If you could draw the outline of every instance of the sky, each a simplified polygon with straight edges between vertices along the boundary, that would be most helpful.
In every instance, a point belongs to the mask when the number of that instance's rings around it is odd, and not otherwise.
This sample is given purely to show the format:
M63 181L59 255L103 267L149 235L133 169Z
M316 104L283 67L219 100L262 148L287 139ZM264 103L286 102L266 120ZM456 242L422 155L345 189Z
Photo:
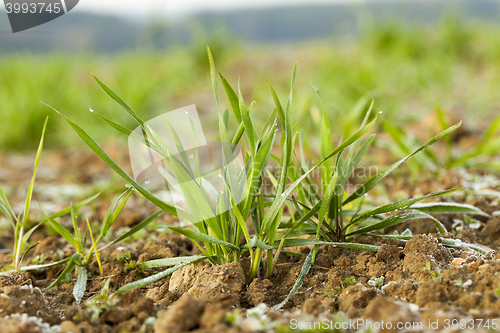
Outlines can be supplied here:
M125 15L131 17L145 17L157 15L165 15L174 19L193 12L203 10L226 10L244 8L254 8L287 5L298 5L302 4L307 5L314 4L347 2L354 1L358 2L361 0L263 0L183 0L177 1L163 0L80 0L76 8L80 11L90 11L96 13Z

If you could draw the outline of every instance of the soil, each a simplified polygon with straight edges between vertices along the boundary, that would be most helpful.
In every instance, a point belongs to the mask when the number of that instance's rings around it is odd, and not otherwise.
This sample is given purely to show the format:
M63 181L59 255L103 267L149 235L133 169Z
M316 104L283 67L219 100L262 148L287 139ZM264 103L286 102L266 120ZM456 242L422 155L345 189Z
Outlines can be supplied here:
M111 293L129 282L141 279L158 271L130 269L120 260L125 252L130 252L130 259L140 263L148 260L201 254L186 237L160 231L150 231L141 239L112 246L102 251L103 275L99 274L98 263L92 263L89 269L90 276L82 302L77 304L72 294L75 280L43 292L65 267L59 266L42 270L0 276L0 323L2 332L211 332L292 331L293 323L302 323L305 328L325 320L340 323L349 319L391 323L391 328L386 327L379 331L389 332L406 331L395 329L397 323L424 323L423 329L405 330L413 332L430 331L425 323L436 323L437 330L446 330L447 320L475 320L474 331L489 331L478 327L479 320L490 321L500 318L500 210L498 197L487 195L474 195L473 191L461 191L453 200L474 205L488 213L490 217L472 216L480 222L474 229L467 227L443 236L488 247L489 251L483 255L464 247L448 247L441 244L441 234L436 234L432 222L416 220L384 231L388 234L410 228L415 237L407 242L360 237L355 241L381 246L377 253L329 246L321 249L311 270L300 289L280 311L268 309L283 301L294 285L310 247L305 246L293 249L303 257L281 254L271 279L256 279L246 286L250 260L244 257L238 262L217 266L202 262L184 267L168 277L142 288L129 291L116 297L115 305L95 316L87 301L99 295L108 278ZM110 171L89 154L74 155L70 159L62 152L48 152L54 162L42 165L34 198L43 206L52 201L54 211L63 207L65 200L75 194L62 193L49 195L43 191L55 182L54 174L58 175L59 192L66 188L60 184L81 183L83 187L78 194L91 192L97 183L113 180ZM394 176L385 182L386 196L372 198L376 203L404 191L407 197L460 186L471 179L466 173L444 173L438 182L423 176L416 185L407 177ZM2 166L1 181L14 206L22 204L20 188L24 188L29 178L27 163L2 156L0 160ZM32 235L32 240L42 241L25 259L26 265L43 254L47 263L73 253L70 244L43 227ZM134 195L113 228L115 232L124 227L132 227L154 211L154 207ZM90 220L103 219L111 195L107 194L107 200L96 201L86 213ZM461 215L435 215L451 231L455 219L462 219ZM9 228L1 231L0 239L7 249L12 249L12 236ZM12 253L5 249L0 255L0 267L11 265ZM177 219L163 215L162 222L169 224ZM75 159L81 163L64 167L66 161ZM488 190L497 191L498 186L484 185ZM379 284L372 283L371 278L382 278ZM36 220L38 212L34 207L32 219ZM344 332L358 331L350 326Z

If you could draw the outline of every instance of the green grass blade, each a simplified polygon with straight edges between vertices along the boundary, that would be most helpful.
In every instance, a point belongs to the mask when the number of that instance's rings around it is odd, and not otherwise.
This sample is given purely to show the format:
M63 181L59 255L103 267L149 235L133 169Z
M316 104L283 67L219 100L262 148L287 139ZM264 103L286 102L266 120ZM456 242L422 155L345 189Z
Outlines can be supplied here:
M371 245L347 242L331 242L319 241L311 239L299 238L293 238L291 239L286 239L284 243L284 247L293 247L307 245L331 245L339 247L356 249L361 250L367 251L371 251L375 252L379 250L378 246ZM276 241L274 244L275 249L279 245Z
M27 254L34 248L41 243L39 242L37 242L31 245L26 249L22 255L22 256L19 262L19 266L22 266L22 263Z
M222 83L232 108L235 118L240 125L242 121L242 117L240 111L239 104L239 100L235 92L227 81L223 76L223 75L219 73Z
M77 249L78 249L78 247L77 242L75 238L70 232L57 222L52 219L52 217L48 216L45 212L41 207L39 204L40 211L41 210L45 217L45 218L54 229L73 246Z
M99 251L101 251L106 248L112 245L122 241L128 238L140 230L144 229L145 227L155 220L162 214L165 212L161 210L159 210L135 226L130 230L124 234L120 236L108 244L102 247Z
M144 266L147 268L157 268L173 266L194 260L200 259L201 260L207 258L204 256L186 256L182 257L167 258L152 260L144 262Z
M353 224L364 219L378 214L382 214L398 210L405 209L409 207L413 208L412 204L413 205L419 201L423 200L427 198L439 196L455 192L460 189L453 189L449 190L441 191L431 193L427 195L419 197L401 201L392 203L374 208L367 211L363 213L358 215L355 219L352 220L350 224Z
M113 295L114 296L121 294L132 289L141 288L159 280L171 274L177 270L188 265L196 263L206 259L204 255L203 257L194 257L190 260L183 261L183 263L166 270L154 275L148 277L125 285L118 289Z
M72 257L69 257L62 260L48 264L38 265L25 266L20 268L20 271L26 271L39 270L57 266L69 261L70 261ZM0 275L5 275L10 274L16 272L15 270L10 270L8 271L0 272Z
M1 211L12 221L14 221L16 215L12 209L10 204L1 186L0 187L0 198L3 202L4 203L0 203L4 210Z
M317 241L319 238L319 234L321 226L327 215L331 200L335 194L336 185L337 183L338 175L339 174L335 173L328 184L326 191L321 201L320 210L319 208L318 217L318 225L317 230L316 237Z
M32 179L29 186L28 193L26 198L25 207L23 215L22 226L26 228L26 224L28 217L33 190L34 184L39 163L40 160L43 147L44 138L46 130L48 119L48 117L47 117L44 124L40 141L37 151L35 161L34 169Z
M434 222L440 233L446 233L446 230L440 221L430 215L422 212L416 211L409 211L392 216L378 223L373 224L369 226L361 228L346 235L349 236L366 233L372 231L380 230L414 219L430 219Z
M207 46L207 52L209 60L210 69L211 79L212 86L218 109L220 112L221 108L220 103L219 88L218 90L217 76L215 68L214 60L212 54L208 45Z
M196 240L201 241L205 243L215 244L223 246L235 250L239 250L239 248L235 245L228 242L222 241L222 240L197 231L192 230L183 228L174 227L170 227L168 228L172 230L187 237L192 240Z
M133 192L133 187L129 188L116 198L112 204L108 209L102 223L101 233L97 239L97 244L105 236L121 211L125 205L127 201ZM120 200L124 197L123 201L120 204Z
M489 217L490 215L483 211L471 205L451 202L434 202L430 203L422 203L416 204L411 206L412 209L418 210L426 213L439 214L467 214L480 215L484 216Z
M294 285L284 301L272 307L273 310L277 310L281 309L300 288L301 287L306 276L309 272L312 265L313 255L314 251L310 251L310 252L306 258L300 272Z
M72 273L76 267L78 263L82 261L83 257L80 253L76 253L70 257L70 259L66 267L65 268L54 282L43 290L45 291L49 290L58 285L65 283L70 282L72 278Z
M179 214L184 218L190 219L189 214L186 213L172 205L163 201L148 191L127 174L94 140L81 128L58 111L49 105L44 104L51 108L63 117L89 147L107 164L121 177L135 187L137 191L141 193L144 197L157 206L167 212L175 216Z
M144 121L138 117L136 113L115 93L94 75L93 76L94 78L104 91L114 100L126 111L142 126L144 125Z
M398 161L385 169L378 174L371 178L366 182L356 191L349 196L342 204L345 205L350 202L362 196L369 191L374 187L384 178L403 163L412 157L425 149L430 146L457 129L461 124L461 122L457 124L440 133L425 143L417 149L411 154Z

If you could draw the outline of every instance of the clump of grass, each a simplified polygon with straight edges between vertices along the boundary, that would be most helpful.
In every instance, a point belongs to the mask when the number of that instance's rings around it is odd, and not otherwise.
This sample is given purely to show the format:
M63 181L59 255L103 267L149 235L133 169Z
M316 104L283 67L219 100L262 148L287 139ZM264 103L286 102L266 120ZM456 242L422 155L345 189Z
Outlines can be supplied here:
M4 273L8 273L12 270L18 272L26 270L34 269L41 266L48 267L55 264L59 264L68 261L66 259L59 262L43 266L44 257L40 256L35 262L43 265L30 266L22 267L23 260L26 256L39 242L33 244L29 244L29 238L38 227L47 222L48 218L43 220L31 228L29 228L29 214L34 186L37 172L43 148L44 139L48 121L48 116L43 126L42 135L38 147L35 159L33 175L28 188L28 192L25 201L24 210L17 215L12 208L2 188L0 186L0 212L6 216L12 227L14 232L14 238L13 261L12 265L3 268ZM51 215L48 219L53 219L70 213L70 206L64 209ZM79 208L95 199L98 196L96 195L75 204L75 208Z
M261 130L252 119L254 104L246 105L239 88L235 91L225 78L217 74L211 53L207 47L210 66L211 79L218 112L220 140L223 144L223 162L232 159L235 145L243 146L245 173L237 173L230 164L222 163L220 175L226 188L219 192L207 190L204 186L206 181L199 173L199 162L196 151L193 159L189 159L173 126L166 122L169 133L174 139L175 147L171 147L115 93L96 77L98 83L108 95L136 120L142 132L142 136L96 112L111 127L145 145L159 154L173 177L190 181L177 184L187 200L187 208L183 209L161 199L127 174L83 129L65 116L61 115L91 149L117 173L147 199L164 211L192 222L193 228L170 227L170 229L187 237L201 250L202 256L160 259L143 263L146 268L174 266L147 278L122 286L115 294L152 283L187 265L207 259L215 265L239 260L243 252L249 252L251 263L248 283L261 273L260 269L265 261L265 276L270 277L280 254L287 246L314 245L313 249L307 256L299 276L288 297L276 307L282 307L292 294L298 290L314 262L315 255L321 246L329 245L377 252L378 246L354 243L354 236L381 230L412 219L428 218L434 222L439 232L446 233L444 226L427 212L452 212L465 207L440 203L417 206L418 201L456 191L448 190L364 210L364 196L396 168L458 128L460 123L450 127L365 182L361 188L353 193L346 193L346 183L375 138L373 134L361 143L361 138L376 124L379 114L372 114L372 103L359 129L334 147L331 137L330 125L323 102L320 97L323 117L321 131L321 161L311 167L306 167L303 151L303 134L298 131L299 124L294 122L293 109L293 91L297 67L293 68L290 91L287 102L283 104L273 86L269 87L275 106ZM219 91L219 77L224 88L235 119L238 124L231 137L229 125L230 111L221 107ZM322 195L314 189L312 173L321 168ZM271 180L275 188L275 194L264 194L263 183L266 176ZM279 164L279 172L276 178L268 169L270 159ZM280 149L280 156L273 154L275 140ZM171 175L160 171L167 181L171 181ZM243 200L237 200L234 193L241 193ZM250 233L248 222L252 223L254 232ZM196 134L193 130L192 134L196 143ZM285 208L290 212L285 217ZM310 238L297 238L306 235Z
M158 211L150 216L130 230L99 249L97 247L106 236L123 209L133 192L133 187L130 187L120 195L119 195L109 207L103 220L101 226L100 233L95 239L90 224L87 218L82 233L78 222L77 211L73 205L70 206L70 211L73 229L73 234L68 230L49 216L42 210L46 219L50 225L55 230L75 248L75 253L69 257L68 264L55 281L45 289L47 290L72 280L73 271L77 270L77 280L75 284L73 295L79 303L86 289L88 274L88 267L95 259L98 263L100 274L102 274L102 267L99 253L104 249L125 239L131 236L146 226L157 218L163 211ZM90 237L91 243L90 249L86 246L88 237Z

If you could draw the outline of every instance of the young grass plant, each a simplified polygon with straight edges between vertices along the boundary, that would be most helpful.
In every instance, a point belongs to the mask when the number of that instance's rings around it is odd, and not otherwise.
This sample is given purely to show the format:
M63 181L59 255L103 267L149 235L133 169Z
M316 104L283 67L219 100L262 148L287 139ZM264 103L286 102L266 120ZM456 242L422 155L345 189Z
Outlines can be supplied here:
M95 240L88 218L83 227L83 233L78 221L76 207L70 204L70 210L72 225L72 232L68 230L61 224L55 221L55 219L49 216L41 209L51 227L72 245L75 249L75 253L67 259L68 264L53 283L46 288L47 290L61 284L66 283L72 280L73 271L77 270L77 278L73 293L75 298L79 303L86 289L88 274L88 268L95 258L99 267L100 274L102 274L102 266L99 252L106 248L123 240L129 237L146 226L157 218L162 212L158 211L124 234L118 237L106 245L99 249L96 248L108 233L111 227L118 217L133 192L133 188L130 187L115 199L108 209L102 223L100 233ZM87 241L89 235L91 242L91 247L87 248Z
M96 77L97 82L109 96L137 121L142 131L142 136L94 111L100 117L113 128L145 145L160 155L168 170L159 170L169 184L173 178L188 180L177 184L186 198L187 206L183 209L161 199L127 174L82 128L57 111L73 128L88 146L116 172L147 199L164 211L191 222L192 228L169 227L170 229L187 237L201 250L202 256L163 259L146 262L145 268L174 266L147 278L122 286L115 294L141 287L158 280L187 265L206 259L216 265L239 260L242 253L249 251L251 265L248 283L261 274L261 267L266 265L265 276L270 277L280 254L287 246L313 245L314 249L306 257L300 274L288 298L276 307L282 307L292 294L299 289L314 260L320 246L330 245L372 251L378 251L378 246L353 243L354 235L369 234L409 220L427 218L433 221L440 233L447 232L442 224L426 212L433 208L448 209L442 205L414 206L421 200L452 192L456 190L443 191L362 211L365 195L396 168L458 128L459 124L450 127L367 181L354 193L346 193L346 183L374 140L374 134L361 143L361 139L377 122L379 114L372 114L372 103L358 131L334 147L331 139L330 126L322 99L321 154L320 162L308 168L304 161L303 136L293 118L293 91L297 67L293 69L289 96L286 104L282 104L273 86L269 87L275 107L260 131L251 116L254 102L247 107L239 88L235 91L224 77L217 74L211 53L207 46L212 85L216 102L219 122L219 134L223 152L223 163L220 171L225 187L218 192L211 189L199 172L197 151L190 160L173 126L166 121L168 131L173 138L175 147L171 147L117 95ZM233 137L229 126L229 110L221 107L219 91L219 77L224 88L237 124ZM232 158L237 145L244 147L244 172L237 172L231 163L225 163ZM313 172L321 168L322 194L314 189ZM269 178L275 187L275 193L270 195L263 192L265 176ZM279 173L276 178L268 169L270 159L278 165ZM279 134L280 157L271 153ZM254 231L251 235L247 222L252 223ZM289 215L284 216L285 207L289 208ZM237 200L237 193L241 193L242 200ZM299 151L295 149L298 137ZM196 134L193 130L193 136L196 143Z

